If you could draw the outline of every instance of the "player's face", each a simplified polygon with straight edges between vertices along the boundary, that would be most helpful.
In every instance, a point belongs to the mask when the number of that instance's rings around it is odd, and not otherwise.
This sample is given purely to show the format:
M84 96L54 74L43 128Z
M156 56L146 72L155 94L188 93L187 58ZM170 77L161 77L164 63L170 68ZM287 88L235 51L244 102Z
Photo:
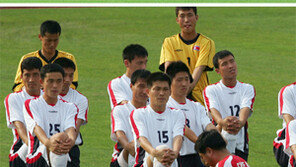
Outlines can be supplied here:
M29 70L24 69L22 74L21 77L23 81L25 87L28 92L30 92L40 90L40 73L39 69L35 69Z
M166 105L167 102L169 98L170 94L170 89L169 85L167 81L155 81L150 89L148 89L148 95L150 99L150 101L152 105L161 106Z
M227 79L232 79L236 78L237 74L237 65L233 56L230 55L223 58L224 59L220 59L218 60L219 68L220 69L216 69L216 72L221 75L222 78Z
M194 9L189 9L191 10L180 10L178 11L178 15L176 19L176 20L180 27L182 32L185 33L195 33L195 29L196 23L198 19L198 15L195 15L194 11L192 10Z
M59 33L55 34L51 34L47 32L46 32L44 36L41 36L39 33L39 38L42 44L42 49L45 53L50 54L54 54L58 45L59 41L59 37L60 35Z
M148 63L148 59L147 55L146 57L141 57L135 56L135 58L130 62L127 60L126 59L127 63L126 67L129 68L129 69L131 73L131 75L134 71L142 69L146 69L147 61Z
M210 158L207 154L208 153L202 154L204 153L199 153L200 158L202 162L205 166L216 166L212 164Z
M41 82L44 92L44 96L46 96L52 98L57 98L57 96L61 93L63 85L63 77L61 73L59 72L52 72L50 73L46 73L44 80L41 80Z
M131 90L132 88L133 95L133 99L140 102L140 103L147 102L148 96L146 90L147 92L147 82L143 79L138 79L134 85L132 85Z
M65 94L68 92L70 86L73 81L74 77L74 69L70 68L63 68L65 73L64 79L63 90L62 88L62 93Z
M186 97L189 87L190 83L190 79L188 73L186 72L178 72L175 76L172 81L171 87L172 95L180 97L184 96L185 97Z

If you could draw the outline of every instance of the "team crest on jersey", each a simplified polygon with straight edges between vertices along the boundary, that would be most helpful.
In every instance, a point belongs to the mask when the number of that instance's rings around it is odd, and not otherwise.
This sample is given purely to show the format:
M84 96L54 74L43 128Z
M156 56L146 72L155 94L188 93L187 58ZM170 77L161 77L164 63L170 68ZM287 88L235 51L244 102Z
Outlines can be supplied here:
M234 95L232 94L236 94L236 92L230 92L229 94Z
M49 111L49 113L57 113L57 111Z
M187 109L180 109L183 111L190 111Z
M184 51L182 49L176 49L175 52L177 52Z
M159 121L164 121L166 119L156 119Z
M200 50L200 46L195 46L194 45L193 50L199 51Z

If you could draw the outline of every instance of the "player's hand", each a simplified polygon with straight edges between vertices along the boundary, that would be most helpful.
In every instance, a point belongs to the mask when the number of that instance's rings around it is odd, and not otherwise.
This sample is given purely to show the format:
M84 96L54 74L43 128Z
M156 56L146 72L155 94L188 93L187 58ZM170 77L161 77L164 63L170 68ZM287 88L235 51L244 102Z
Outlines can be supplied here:
M128 100L122 100L122 101L117 104L120 105L128 103Z
M165 166L167 166L169 164L170 160L170 156L169 156L171 149L167 148L166 149L156 150L155 151L154 156L159 162Z
M54 135L50 137L50 141L51 145L52 145L56 146L51 150L52 149L48 149L54 153L59 155L68 153L69 151L72 147L73 146L69 146L72 144L72 140L70 139L66 133L62 132L60 133L54 134Z
M131 156L132 155L134 158L135 156L135 150L134 145L134 141L130 142L127 146L127 150Z
M229 116L227 117L221 121L221 123L222 129L226 131L230 134L236 134L238 133L237 129L239 128L239 121L237 117L233 116Z
M172 151L168 152L168 154L170 158L169 162L168 163L169 166L171 166L173 162L174 162L176 158L178 158L179 153L175 151L170 150Z

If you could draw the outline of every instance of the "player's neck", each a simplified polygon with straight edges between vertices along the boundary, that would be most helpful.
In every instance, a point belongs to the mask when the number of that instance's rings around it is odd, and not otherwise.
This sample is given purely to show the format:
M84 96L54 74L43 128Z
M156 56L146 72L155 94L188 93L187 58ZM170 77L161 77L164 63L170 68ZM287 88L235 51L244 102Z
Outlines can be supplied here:
M63 91L59 94L66 95L69 91L70 87L66 88L68 89L62 90Z
M234 87L236 85L237 81L237 79L235 78L228 79L222 78L222 82L225 86L230 87Z
M158 113L161 113L165 111L166 107L166 105L156 105L151 102L150 105L153 110Z
M184 40L188 41L192 40L196 38L198 34L197 35L196 31L189 33L181 32L181 36Z
M129 78L131 78L132 73L131 73L129 69L127 69L125 75Z
M221 161L227 157L228 156L232 154L226 149L224 149L220 151L215 152L217 153L217 157L220 157L216 160L218 160L217 163L220 161Z
M46 95L46 92L45 94L44 92L43 97L47 104L52 105L56 104L58 99L57 97L51 97Z
M49 61L49 59L50 61L53 56L54 58L55 52L51 53L47 52L42 49L41 50L42 55Z
M147 101L142 101L144 102L138 101L133 98L131 102L134 107L137 108L145 107L147 103Z
M26 88L26 92L31 96L40 96L40 89L36 90L31 90Z
M182 96L184 95L180 96L176 95L172 93L171 96L176 102L181 103L186 103L186 96Z

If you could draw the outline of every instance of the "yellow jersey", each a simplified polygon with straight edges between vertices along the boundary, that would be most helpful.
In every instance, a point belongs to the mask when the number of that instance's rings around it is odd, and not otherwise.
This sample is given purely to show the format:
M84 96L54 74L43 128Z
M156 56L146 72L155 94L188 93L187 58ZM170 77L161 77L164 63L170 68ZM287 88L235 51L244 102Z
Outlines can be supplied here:
M71 85L71 88L76 89L78 86L78 70L77 65L75 59L73 55L69 53L61 51L56 51L55 55L50 59L52 60L47 60L41 52L41 50L37 50L39 51L32 52L27 54L22 57L19 63L15 78L14 85L12 89L15 92L20 91L24 85L22 82L21 75L21 65L24 59L28 58L29 57L36 57L40 59L42 63L43 66L50 63L53 63L56 59L64 57L65 58L71 59L74 63L76 67L76 69L74 73L74 77L73 81Z
M213 71L213 58L215 54L215 46L214 41L205 36L199 33L196 38L190 41L186 41L178 34L164 39L161 51L159 67L160 70L164 71L164 63L171 61L181 61L186 64L189 69L191 74L192 74L195 68L202 65L206 65L206 70L202 74L198 82L192 91L192 95L194 99L204 105L204 102L202 92L207 85L209 85L209 79L208 81L207 71Z

